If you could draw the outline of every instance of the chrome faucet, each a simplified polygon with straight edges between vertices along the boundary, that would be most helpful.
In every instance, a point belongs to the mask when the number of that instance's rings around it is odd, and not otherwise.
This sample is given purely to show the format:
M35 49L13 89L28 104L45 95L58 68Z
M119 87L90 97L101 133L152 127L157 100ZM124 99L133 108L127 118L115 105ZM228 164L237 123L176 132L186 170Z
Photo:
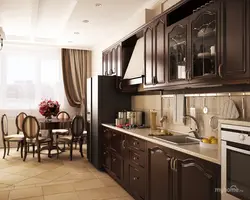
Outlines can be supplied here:
M191 131L188 133L193 133L197 139L201 139L201 137L199 135L200 131L200 127L198 122L196 118L190 115L185 115L184 114L183 119L190 118L193 120L194 120L194 121L196 125L196 130L192 130L191 128Z

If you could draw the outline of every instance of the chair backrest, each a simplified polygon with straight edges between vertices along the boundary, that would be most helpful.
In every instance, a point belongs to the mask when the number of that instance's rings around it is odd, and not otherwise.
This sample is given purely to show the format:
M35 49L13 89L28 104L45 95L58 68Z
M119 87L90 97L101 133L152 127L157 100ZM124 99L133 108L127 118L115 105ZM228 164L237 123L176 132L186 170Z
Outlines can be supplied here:
M8 121L7 116L5 113L3 116L2 114L1 121L1 128L3 139L5 135L6 137L8 134Z
M22 112L18 114L16 118L16 125L17 129L17 133L18 135L21 130L22 132L22 125L24 120L27 116L27 114L23 112Z
M71 125L71 132L73 137L78 137L83 136L84 126L84 118L82 116L78 115L76 115L73 119Z
M23 131L25 137L31 139L38 138L39 133L40 129L40 126L38 120L37 121L36 117L32 116L27 116L24 120L22 127L22 131Z
M65 111L62 111L58 113L56 117L58 118L56 119L70 119L70 115Z

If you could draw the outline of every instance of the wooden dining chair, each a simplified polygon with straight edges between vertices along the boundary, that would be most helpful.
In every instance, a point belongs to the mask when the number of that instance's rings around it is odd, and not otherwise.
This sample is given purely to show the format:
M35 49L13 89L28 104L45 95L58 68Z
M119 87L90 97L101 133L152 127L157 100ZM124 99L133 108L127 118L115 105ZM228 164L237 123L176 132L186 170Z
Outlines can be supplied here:
M1 118L1 127L2 135L4 150L3 159L4 159L6 155L6 151L8 147L7 155L9 155L10 149L10 142L13 142L20 143L21 149L21 158L23 158L23 142L24 136L20 134L13 134L9 135L8 132L8 119L6 114L3 114ZM6 146L7 143L7 148Z
M58 135L65 135L69 133L69 129L67 129L63 126L65 126L64 124L60 125L63 127L59 127L62 129L56 129L52 130L52 133L54 133ZM57 114L56 118L62 120L66 120L70 119L70 115L65 111L62 111Z
M41 156L40 158L41 149L41 145L43 144L47 144L49 148L47 149L49 150L48 157L50 157L51 153L52 143L52 139L50 138L44 137L40 137L39 134L40 130L40 126L38 120L33 116L27 116L24 120L22 127L22 128L24 135L24 156L23 161L25 161L27 156L28 150L28 146L30 143L33 147L33 158L35 154L35 146L37 147L38 161L39 162L41 162Z
M83 142L87 135L84 131L84 119L82 116L78 115L76 115L73 119L71 123L70 133L72 134L64 136L58 138L57 143L57 155L59 155L59 151L58 144L61 143L66 143L70 145L70 160L72 160L73 156L73 144L75 143L79 143L80 149L79 151L82 157L84 157L83 154L83 150L82 148Z
M23 112L19 113L16 117L15 123L16 123L17 130L17 134L23 135L22 129L22 125L24 120L27 116L27 114ZM17 151L19 151L21 143L19 141L18 144Z

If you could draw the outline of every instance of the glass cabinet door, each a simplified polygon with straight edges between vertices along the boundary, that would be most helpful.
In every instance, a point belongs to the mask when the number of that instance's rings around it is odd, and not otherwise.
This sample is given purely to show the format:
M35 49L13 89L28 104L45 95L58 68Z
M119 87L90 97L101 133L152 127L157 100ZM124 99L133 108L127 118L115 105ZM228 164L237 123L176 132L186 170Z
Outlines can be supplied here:
M186 78L187 66L186 62L187 52L187 25L176 25L168 35L169 61L169 81L181 80L185 80Z
M192 21L191 25L192 49L192 77L210 76L216 74L217 64L216 54L217 50L217 38L216 29L217 19L217 15L215 11L210 11L206 10L198 15L196 19Z

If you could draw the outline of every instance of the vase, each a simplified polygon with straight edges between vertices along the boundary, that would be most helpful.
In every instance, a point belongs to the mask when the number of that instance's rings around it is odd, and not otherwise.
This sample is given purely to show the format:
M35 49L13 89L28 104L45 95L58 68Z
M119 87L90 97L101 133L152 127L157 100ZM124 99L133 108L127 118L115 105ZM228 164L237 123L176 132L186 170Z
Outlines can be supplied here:
M45 121L49 122L52 121L52 115L47 116L45 117Z

